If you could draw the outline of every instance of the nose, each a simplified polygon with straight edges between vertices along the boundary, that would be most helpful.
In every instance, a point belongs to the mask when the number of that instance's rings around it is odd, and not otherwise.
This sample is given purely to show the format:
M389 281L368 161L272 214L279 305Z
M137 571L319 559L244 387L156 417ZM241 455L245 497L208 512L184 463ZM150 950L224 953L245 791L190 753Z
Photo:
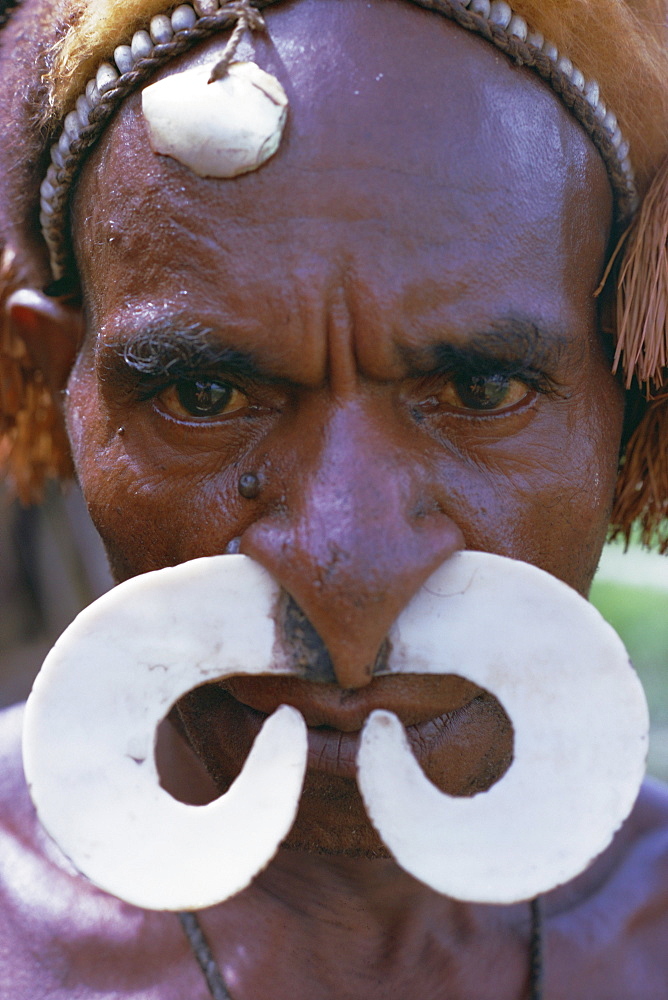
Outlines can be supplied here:
M464 544L459 528L444 512L430 483L419 448L389 437L385 421L372 419L359 406L338 407L326 422L311 421L308 429L295 430L292 453L299 456L298 466L280 476L281 456L274 455L265 477L267 496L275 499L242 536L240 550L263 565L299 605L327 648L338 684L345 689L361 688L370 682L378 650L395 618L433 571ZM277 480L282 480L280 502L276 502Z

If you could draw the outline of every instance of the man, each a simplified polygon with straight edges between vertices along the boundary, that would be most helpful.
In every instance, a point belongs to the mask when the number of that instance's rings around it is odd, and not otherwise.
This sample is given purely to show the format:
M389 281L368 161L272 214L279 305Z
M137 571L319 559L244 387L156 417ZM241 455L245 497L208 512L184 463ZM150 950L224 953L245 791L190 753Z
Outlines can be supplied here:
M247 712L270 713L283 702L298 707L310 725L335 732L331 750L308 773L297 820L286 846L247 891L199 916L222 979L233 999L401 997L515 1000L539 989L531 969L529 905L490 907L453 901L415 882L384 855L362 806L341 734L358 730L372 708L392 708L407 725L432 721L442 734L421 761L434 782L452 794L473 794L502 776L512 753L512 727L492 697L454 678L372 676L387 630L430 573L463 547L531 562L586 594L609 526L622 443L648 419L666 431L665 403L646 405L611 372L610 302L602 314L596 290L632 198L622 159L616 191L596 145L553 87L456 22L404 2L307 0L266 9L267 34L253 35L254 60L281 81L290 99L289 123L277 154L260 168L231 181L203 177L151 148L139 90L130 91L81 166L71 202L73 258L50 289L45 243L34 229L36 185L21 199L21 189L47 160L24 129L6 184L5 251L8 337L25 372L38 367L43 431L53 432L40 467L63 468L65 455L43 380L62 401L74 466L117 581L205 555L239 550L263 565L289 594L329 654L330 681L236 678L223 698L204 688L181 701L177 724L220 788L228 787L248 751ZM174 915L139 911L97 891L62 862L35 820L20 773L16 713L5 722L2 975L5 996L201 997L207 994L193 954ZM648 787L612 845L580 877L543 897L546 999L650 1000L666 992L668 804L664 792ZM77 19L87 5L62 11L68 55L51 70L52 99L67 112L78 95L76 52L88 75L157 10L145 3L142 19L100 3L87 58ZM59 37L47 5L26 1L5 27L5 47L26 45L20 72L26 102L45 103L27 64ZM221 57L228 35L216 32L157 68L151 82ZM16 406L14 467L27 492L35 480L36 446ZM639 479L647 526L658 525L668 492L660 447L651 486ZM657 148L642 161L642 193L657 170ZM643 81L657 93L650 40ZM659 390L666 356L647 377ZM22 120L5 100L6 121Z

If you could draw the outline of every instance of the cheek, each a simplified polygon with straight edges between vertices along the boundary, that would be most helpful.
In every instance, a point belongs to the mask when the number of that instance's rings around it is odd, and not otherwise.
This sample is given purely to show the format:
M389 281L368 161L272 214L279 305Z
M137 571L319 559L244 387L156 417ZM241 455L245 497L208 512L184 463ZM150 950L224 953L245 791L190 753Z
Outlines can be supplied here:
M202 556L223 553L231 539L247 528L248 513L238 493L239 468L236 463L216 462L216 475L204 475L196 456L175 461L173 455L158 438L147 439L147 433L125 416L110 411L100 394L94 377L78 364L70 381L66 411L67 422L77 476L92 519L104 543L115 580L119 582L135 575Z
M193 433L176 447L171 431L125 407L109 408L101 394L92 370L81 360L70 381L67 412L77 473L95 525L103 538L116 580L202 556L224 552L229 542L263 516L273 516L285 498L280 496L279 484L314 478L322 457L317 446L312 455L303 442L310 440L308 425L287 430L280 422L265 439L263 431L239 438L224 435L205 448L203 435ZM586 594L605 536L614 488L623 407L621 391L606 370L595 368L566 401L542 405L529 423L516 433L486 437L478 431L468 438L448 431L447 442L421 435L414 452L405 447L406 474L420 466L439 509L459 526L468 548L494 552L535 564ZM269 453L273 466L270 478L277 491L257 502L239 497L239 475L267 463ZM387 419L388 451L398 452ZM354 511L361 524L370 511ZM345 475L356 473L349 468L338 487L346 490Z
M468 507L466 547L490 551L535 564L586 595L592 580L607 531L616 479L623 410L623 395L608 373L591 383L598 389L585 390L563 407L551 407L524 436L495 443L476 455L475 472L463 481L460 503Z

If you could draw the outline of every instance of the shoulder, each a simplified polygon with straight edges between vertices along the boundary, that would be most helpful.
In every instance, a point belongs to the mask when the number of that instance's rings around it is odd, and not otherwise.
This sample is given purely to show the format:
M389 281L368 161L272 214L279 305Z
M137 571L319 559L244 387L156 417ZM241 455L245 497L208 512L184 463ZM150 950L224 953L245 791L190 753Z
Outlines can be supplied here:
M142 1000L192 995L198 980L183 982L178 972L187 952L177 921L172 915L149 913L128 906L99 891L78 874L40 826L26 786L21 757L21 735L23 711L21 706L0 712L0 997L12 996L12 1000L34 1000L35 996L64 997L68 996L105 998L120 996Z
M60 907L64 882L73 879L73 873L67 871L66 859L59 866L55 848L41 829L29 795L23 771L21 751L21 735L23 716L23 705L0 712L0 967L3 983L11 982L21 997L21 980L31 969L33 945L39 940L44 916L50 906Z
M22 759L22 729L25 705L17 705L0 711L0 838L4 843L4 850L0 852L0 873L3 877L1 884L4 888L11 873L7 871L5 862L20 850L33 853L36 857L49 852L50 842L40 827L29 793L24 773Z
M649 778L644 784L632 813L609 847L590 869L572 883L554 891L545 898L548 983L556 1000L579 997L582 983L586 983L591 995L604 997L608 1000L644 1000L663 995L668 977L668 954L664 945L668 937L668 787Z
M30 802L23 771L21 751L21 740L24 705L18 705L0 711L0 830L3 835L22 827L27 817L31 815L34 823L34 811Z
M668 922L668 787L654 779L649 778L644 783L634 809L618 838L621 848L618 863L614 870L617 877L632 882L637 898L644 900L656 912L660 912Z
M643 785L634 811L633 818L640 828L649 832L668 825L668 786L654 778L647 778Z

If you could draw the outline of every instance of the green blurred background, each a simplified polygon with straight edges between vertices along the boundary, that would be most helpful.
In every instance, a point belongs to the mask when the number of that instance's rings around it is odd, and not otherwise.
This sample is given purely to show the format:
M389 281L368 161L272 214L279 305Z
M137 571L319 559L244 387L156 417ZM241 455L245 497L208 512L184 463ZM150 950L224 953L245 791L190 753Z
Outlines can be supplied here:
M648 771L668 782L668 557L646 552L634 545L626 553L622 544L611 544L605 549L590 596L592 602L619 633L627 648L645 689L650 707L651 729Z

